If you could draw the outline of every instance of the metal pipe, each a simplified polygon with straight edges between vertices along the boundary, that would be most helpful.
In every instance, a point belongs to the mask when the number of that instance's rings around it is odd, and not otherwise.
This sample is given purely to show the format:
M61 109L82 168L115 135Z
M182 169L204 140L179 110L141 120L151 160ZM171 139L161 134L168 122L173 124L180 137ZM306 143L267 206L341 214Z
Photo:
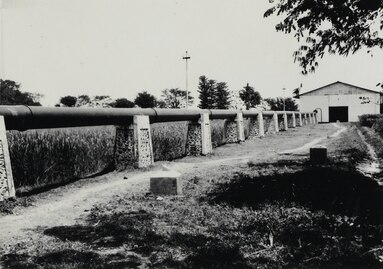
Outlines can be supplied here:
M126 125L131 123L134 115L144 115L149 116L151 123L159 122L182 121L191 121L198 120L203 113L207 113L210 119L234 119L238 113L243 113L244 117L255 117L261 112L257 111L223 110L215 109L166 109L148 108L144 109L138 108L87 108L49 107L27 106L0 106L0 115L4 116L7 130L18 130L37 129L52 128L75 127L105 125ZM262 111L262 114L266 116L270 115L274 115L274 111ZM278 111L277 114L283 114L283 111Z

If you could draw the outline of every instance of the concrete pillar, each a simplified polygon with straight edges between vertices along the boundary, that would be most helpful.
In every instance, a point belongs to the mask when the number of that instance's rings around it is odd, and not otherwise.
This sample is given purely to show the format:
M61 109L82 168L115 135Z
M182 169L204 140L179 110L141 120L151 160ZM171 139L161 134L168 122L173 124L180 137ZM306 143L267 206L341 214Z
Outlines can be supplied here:
M307 125L308 124L307 113L304 113L304 125Z
M195 156L202 155L207 155L212 153L212 149L211 130L209 115L206 113L201 114L199 120L194 122L190 122L188 128L187 138L186 145L186 155L191 155Z
M259 129L258 127L259 136L262 137L265 135L264 126L264 124L263 115L261 111L258 114L258 119Z
M318 114L316 113L314 113L313 116L314 120L314 124L318 124L318 116L317 118Z
M309 120L309 124L313 124L312 113L308 113Z
M283 130L286 131L288 130L288 121L287 114L288 113L284 112L283 117Z
M125 169L129 167L134 167L141 168L150 166L154 163L152 143L149 116L138 115L133 117L133 122L126 126L117 126L116 129L115 152L114 156L115 158L115 165L117 170L121 170Z
M225 131L226 143L236 143L241 142L245 140L244 131L243 116L242 112L238 112L236 117L234 121L227 120L225 124Z
M296 126L296 113L294 112L292 112L292 128L296 128L297 124Z
M15 190L12 172L9 152L5 126L4 117L0 115L0 201L1 201L7 198L14 197L15 195Z
M302 113L299 112L298 115L299 118L298 121L299 119L298 126L301 127L303 126L302 117Z
M280 131L279 130L278 115L277 112L274 112L273 119L274 126L274 130L276 133Z
M249 139L259 136L259 127L258 118L250 118L249 129Z

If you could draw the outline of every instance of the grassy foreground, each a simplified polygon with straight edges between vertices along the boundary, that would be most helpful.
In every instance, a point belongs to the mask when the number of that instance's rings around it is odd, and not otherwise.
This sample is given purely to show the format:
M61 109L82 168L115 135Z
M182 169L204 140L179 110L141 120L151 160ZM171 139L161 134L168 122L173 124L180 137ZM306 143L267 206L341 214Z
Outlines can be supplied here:
M276 162L257 163L251 162L237 166L222 166L218 169L206 168L184 174L183 196L158 197L148 193L114 196L109 203L94 206L84 221L75 225L41 228L44 235L32 245L15 245L13 251L0 258L5 268L268 268L381 268L383 260L382 227L383 208L382 191L377 182L354 171L355 162L365 157L364 147L357 138L355 128L342 137L331 157L331 163L322 167L313 167L303 158L280 160Z

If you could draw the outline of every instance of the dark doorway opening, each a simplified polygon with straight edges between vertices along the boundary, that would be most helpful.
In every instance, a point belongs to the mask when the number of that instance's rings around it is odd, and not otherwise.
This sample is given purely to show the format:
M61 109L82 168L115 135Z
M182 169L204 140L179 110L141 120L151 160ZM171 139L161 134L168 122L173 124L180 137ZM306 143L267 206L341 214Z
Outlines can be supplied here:
M336 107L329 107L329 122L335 122L338 120L341 122L348 122L348 106L340 106Z

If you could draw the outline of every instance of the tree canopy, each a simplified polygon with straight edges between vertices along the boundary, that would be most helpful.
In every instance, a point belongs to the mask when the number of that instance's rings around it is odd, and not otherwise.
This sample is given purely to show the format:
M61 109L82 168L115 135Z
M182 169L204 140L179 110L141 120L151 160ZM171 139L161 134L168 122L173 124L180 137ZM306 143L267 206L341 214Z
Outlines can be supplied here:
M215 108L218 109L227 109L229 108L231 103L230 100L230 93L226 82L219 82L216 84L215 91Z
M281 16L282 20L276 26L276 31L292 34L301 43L298 49L294 54L294 58L302 68L302 73L314 72L318 64L318 58L322 58L326 52L346 56L363 48L383 48L383 42L382 34L383 24L383 1L379 0L325 0L321 1L313 0L269 0L274 5L265 12L264 16L267 17L274 14Z
M166 89L162 91L162 93L161 97L163 98L159 104L160 107L165 108L171 108L175 109L184 108L186 107L186 90L182 90L178 88L174 88L170 89ZM188 104L189 106L193 104L194 100L194 99L189 90L188 95Z
M119 98L117 99L109 105L111 105L111 107L118 108L134 108L135 106L135 104L131 101L125 98Z
M209 79L205 76L200 76L199 79L199 84L198 89L200 102L201 103L197 106L202 109L210 109L215 108L215 85L216 81L211 79Z
M200 76L199 80L199 84L198 88L200 103L198 107L202 109L229 109L231 102L230 97L230 93L226 82L218 82L212 79L209 79L205 76Z
M24 92L20 91L20 84L14 81L10 80L4 80L0 79L0 104L3 105L22 105L37 106L41 106L39 98L43 95L28 92Z
M73 96L68 96L70 95L62 97L60 99L60 104L61 104L66 107L75 107L77 102L77 97Z
M156 105L157 101L155 97L147 92L148 91L144 91L139 93L138 93L134 101L134 103L138 106L142 108L151 108L156 107Z
M261 96L259 92L255 91L253 87L249 86L249 84L247 84L239 93L239 95L241 99L244 103L246 107L247 111L248 110L251 108L253 108L260 104L261 100L262 100Z
M264 101L266 101L269 105L271 110L274 111L283 111L283 99L282 97L279 97L275 98L265 98ZM294 99L290 97L289 98L285 98L285 110L288 111L294 111L298 110L298 107Z

